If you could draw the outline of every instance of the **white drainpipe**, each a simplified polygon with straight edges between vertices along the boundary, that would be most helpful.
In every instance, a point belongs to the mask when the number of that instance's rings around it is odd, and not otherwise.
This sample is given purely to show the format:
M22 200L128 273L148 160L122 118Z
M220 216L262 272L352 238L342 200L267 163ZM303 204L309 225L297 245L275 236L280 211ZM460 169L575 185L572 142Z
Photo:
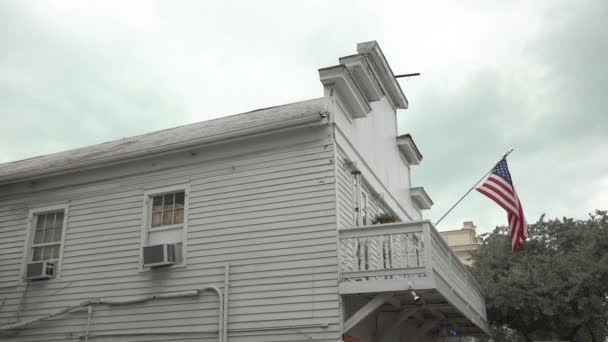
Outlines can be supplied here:
M218 296L219 310L218 321L219 319L218 334L218 342L225 342L224 335L226 329L224 326L224 302L221 290L215 286L210 285L199 289L179 292L154 295L149 295L137 297L129 299L114 300L106 299L96 299L86 301L74 306L62 309L54 313L33 319L6 325L0 327L0 332L20 329L30 325L53 317L72 312L81 310L92 305L117 305L132 304L144 302L151 300L199 296L201 292L210 290L216 292ZM90 335L86 332L85 338Z
M224 300L223 307L224 305L223 316L223 338L224 338L223 342L227 342L228 340L228 321L229 299L229 263L227 262L225 266L224 292Z

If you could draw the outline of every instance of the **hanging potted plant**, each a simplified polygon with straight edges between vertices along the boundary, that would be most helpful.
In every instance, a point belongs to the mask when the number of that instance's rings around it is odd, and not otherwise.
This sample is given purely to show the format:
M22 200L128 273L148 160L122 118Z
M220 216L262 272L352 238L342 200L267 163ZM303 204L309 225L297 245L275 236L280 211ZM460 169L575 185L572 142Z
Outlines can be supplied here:
M395 215L390 213L378 213L380 214L376 214L372 220L372 224L381 224L398 222L399 218Z

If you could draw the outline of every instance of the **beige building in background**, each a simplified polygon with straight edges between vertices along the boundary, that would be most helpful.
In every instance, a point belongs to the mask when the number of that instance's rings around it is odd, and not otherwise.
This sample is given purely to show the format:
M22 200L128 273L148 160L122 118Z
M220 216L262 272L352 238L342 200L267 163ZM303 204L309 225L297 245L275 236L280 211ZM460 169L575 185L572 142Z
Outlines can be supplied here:
M478 248L482 241L476 236L476 227L472 221L465 221L461 229L445 231L439 232L441 236L446 242L461 262L466 265L472 265L472 252Z

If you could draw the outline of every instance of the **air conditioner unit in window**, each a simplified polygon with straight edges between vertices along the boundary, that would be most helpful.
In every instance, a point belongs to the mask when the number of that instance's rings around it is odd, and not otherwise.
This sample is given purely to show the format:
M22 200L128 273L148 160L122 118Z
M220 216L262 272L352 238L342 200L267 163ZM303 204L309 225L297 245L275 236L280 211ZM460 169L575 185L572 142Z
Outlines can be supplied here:
M56 261L41 261L39 262L28 263L26 267L26 272L25 279L30 280L49 279L55 277L55 269Z
M143 261L144 267L153 267L168 266L177 263L177 250L175 244L159 244L161 245L143 246Z

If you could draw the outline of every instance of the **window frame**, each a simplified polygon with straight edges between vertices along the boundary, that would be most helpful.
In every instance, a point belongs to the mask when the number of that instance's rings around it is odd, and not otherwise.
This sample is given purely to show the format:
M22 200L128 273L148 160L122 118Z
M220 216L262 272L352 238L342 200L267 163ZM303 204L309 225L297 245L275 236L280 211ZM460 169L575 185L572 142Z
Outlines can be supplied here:
M44 280L46 281L50 281L61 278L65 245L65 240L68 228L67 224L69 215L69 202L63 202L42 206L30 207L28 211L27 227L26 232L23 256L21 275L20 279L25 282L27 264L31 262L33 251L33 242L35 234L35 216L44 213L63 210L63 215L62 232L60 242L59 255L57 259L57 264L55 267L54 278Z
M149 236L149 232L157 232L167 230L174 230L181 226L182 230L181 239L181 262L170 267L175 268L187 267L188 224L189 210L190 187L189 183L156 188L146 189L143 195L142 220L138 268L139 272L147 272L152 268L143 266L143 247L148 246ZM156 227L152 227L152 213L153 197L166 194L179 192L184 191L183 223Z

